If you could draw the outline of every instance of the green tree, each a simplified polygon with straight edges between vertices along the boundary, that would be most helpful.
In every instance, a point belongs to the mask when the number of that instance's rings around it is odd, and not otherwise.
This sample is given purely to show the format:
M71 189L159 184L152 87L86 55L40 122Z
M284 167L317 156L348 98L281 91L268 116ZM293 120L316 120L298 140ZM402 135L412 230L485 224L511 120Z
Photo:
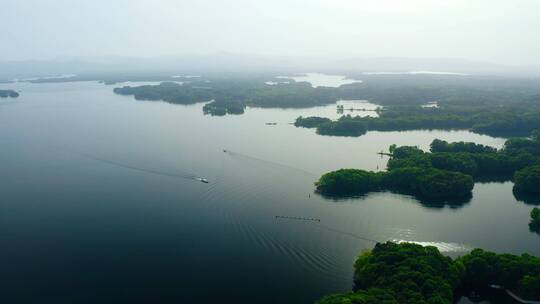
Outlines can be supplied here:
M520 170L515 173L514 177L515 187L516 191L524 193L536 195L540 195L540 165L533 165Z

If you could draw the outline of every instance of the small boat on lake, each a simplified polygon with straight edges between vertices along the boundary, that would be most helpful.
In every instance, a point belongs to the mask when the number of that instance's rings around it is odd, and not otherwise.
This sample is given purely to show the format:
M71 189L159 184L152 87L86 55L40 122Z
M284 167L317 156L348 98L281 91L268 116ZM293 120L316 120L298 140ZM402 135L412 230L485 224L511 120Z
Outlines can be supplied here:
M209 182L206 178L200 177L196 177L195 180L205 183L209 183Z

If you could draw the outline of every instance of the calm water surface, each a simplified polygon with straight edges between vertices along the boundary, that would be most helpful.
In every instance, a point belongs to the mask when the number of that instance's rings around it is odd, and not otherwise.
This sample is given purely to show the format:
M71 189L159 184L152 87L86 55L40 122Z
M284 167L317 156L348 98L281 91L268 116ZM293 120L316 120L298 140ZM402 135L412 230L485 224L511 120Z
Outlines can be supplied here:
M315 195L313 183L322 173L344 167L384 170L387 159L375 154L393 144L419 146L426 149L433 138L472 141L500 148L505 140L461 131L370 132L359 138L327 137L316 135L313 129L296 128L290 124L299 114L337 117L335 105L320 108L287 110L249 108L245 115L218 117L202 116L202 104L182 106L158 102L135 101L132 97L113 95L111 85L84 83L1 85L22 91L17 101L0 100L0 194L0 260L2 292L0 297L4 303L94 303L99 302L158 303L203 303L217 301L243 303L309 303L324 294L349 290L352 283L352 264L359 251L373 247L373 240L411 241L435 245L453 257L477 246L500 252L540 254L540 237L529 232L527 224L531 207L515 200L511 192L512 183L475 184L473 200L460 206L432 206L423 204L411 197L387 193L375 193L362 198L334 201ZM320 218L320 222L279 219L275 215ZM206 177L208 184L192 180L193 176ZM277 122L274 127L264 122Z

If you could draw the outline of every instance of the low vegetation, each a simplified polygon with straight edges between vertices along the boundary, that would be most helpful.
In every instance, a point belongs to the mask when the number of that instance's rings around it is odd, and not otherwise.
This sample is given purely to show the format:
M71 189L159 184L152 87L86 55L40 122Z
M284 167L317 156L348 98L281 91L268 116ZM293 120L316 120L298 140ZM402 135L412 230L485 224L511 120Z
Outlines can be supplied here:
M525 254L520 256L508 254L498 254L477 249L455 260L442 255L436 247L405 243L399 244L389 242L376 244L374 248L359 255L354 265L354 288L352 292L341 294L330 295L322 298L316 304L370 304L381 303L410 304L453 303L459 291L464 288L485 288L489 285L496 284L513 291L524 297L533 299L540 297L540 258Z

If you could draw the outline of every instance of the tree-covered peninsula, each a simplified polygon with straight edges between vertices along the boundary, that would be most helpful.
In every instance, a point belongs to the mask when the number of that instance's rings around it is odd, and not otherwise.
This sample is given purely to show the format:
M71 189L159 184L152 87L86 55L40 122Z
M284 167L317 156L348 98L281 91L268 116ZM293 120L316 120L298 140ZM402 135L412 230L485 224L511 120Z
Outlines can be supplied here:
M308 83L303 82L281 83L274 85L265 84L264 82L244 79L223 79L219 78L208 82L204 80L195 80L181 84L173 82L165 82L158 85L147 85L135 87L127 86L113 89L116 94L131 95L140 100L160 100L177 104L190 104L213 100L203 110L205 114L217 115L234 114L242 114L247 106L293 108L319 106L334 103L337 99L336 90L329 88L314 88Z
M6 98L10 97L11 98L15 98L19 97L19 93L13 90L0 90L0 98Z
M140 100L159 101L163 101L175 104L193 104L198 102L209 101L214 97L208 89L195 87L188 85L184 85L174 82L163 82L158 85L146 85L134 87L126 86L114 89L114 93L121 95L133 95L135 99Z
M509 290L527 299L540 299L540 258L525 254L519 256L508 254L497 254L479 249L475 249L468 254L453 260L449 257L442 255L436 247L405 243L399 244L388 242L376 244L372 250L361 253L354 264L354 286L351 292L326 296L319 300L315 304L377 304L381 303L394 304L435 304L454 303L461 292L468 290L477 290L487 288L491 285L497 285Z
M518 192L527 194L532 195L540 195L540 163L537 165L529 166L522 169L516 172L514 180L515 182L515 190Z
M512 80L494 79L438 77L371 76L362 78L365 82L345 85L338 88L339 99L366 100L384 106L377 117L344 116L332 123L352 125L351 121L357 122L356 129L350 128L348 134L317 132L322 135L351 136L363 135L363 130L382 131L394 131L428 129L467 129L477 133L508 137L526 135L535 129L540 129L540 87L538 82L522 80L516 82ZM305 125L300 119L296 126L312 127L318 130L326 129L327 121L317 125ZM437 107L424 107L425 103L436 101Z
M233 75L212 75L204 77L180 79L183 83L168 82L163 84L116 88L115 92L119 94L134 95L136 99L157 100L180 104L188 104L213 100L214 104L208 106L205 110L206 114L221 115L225 113L240 114L246 106L259 107L295 108L311 107L332 104L342 99L349 100L368 100L383 106L383 111L378 111L379 117L358 117L346 116L334 122L323 120L313 126L313 121L301 120L296 126L317 127L321 135L360 136L367 130L389 131L398 130L431 129L469 129L479 133L505 136L529 134L531 130L540 128L540 85L537 81L486 79L476 77L458 78L430 76L429 77L393 76L378 77L363 75L364 82L332 87L312 87L308 82L295 82L292 78L285 82L266 83L270 80L279 80L271 76L251 75L247 76ZM438 107L422 107L422 105L436 100Z
M392 145L389 150L391 157L387 164L387 171L379 172L374 172L357 169L342 169L324 174L315 184L318 192L328 196L352 196L365 194L369 192L387 190L414 195L423 200L455 200L470 197L475 181L510 180L515 180L514 192L519 200L521 194L530 199L540 198L539 186L540 180L540 141L536 131L531 138L515 138L507 140L503 148L499 150L487 146L464 142L452 143L436 139L431 144L431 152L426 152L416 147L405 146L399 147Z
M540 234L540 209L538 208L533 208L530 213L530 220L529 227L531 231L535 232Z
M452 200L460 200L469 198L474 185L472 177L458 172L454 172L432 168L410 167L406 167L384 172L375 172L356 169L342 169L324 174L316 183L317 191L328 196L342 196L361 195L370 192L388 190L417 196L421 200L433 201Z
M525 135L536 129L540 129L540 103L518 103L508 103L500 106L486 105L449 105L437 107L422 107L418 105L400 106L388 106L379 112L379 117L365 117L346 115L334 121L326 121L319 117L298 118L294 124L299 127L316 128L318 134L340 136L361 136L367 131L395 131L429 129L466 129L478 133L499 136ZM318 124L310 123L319 120Z

